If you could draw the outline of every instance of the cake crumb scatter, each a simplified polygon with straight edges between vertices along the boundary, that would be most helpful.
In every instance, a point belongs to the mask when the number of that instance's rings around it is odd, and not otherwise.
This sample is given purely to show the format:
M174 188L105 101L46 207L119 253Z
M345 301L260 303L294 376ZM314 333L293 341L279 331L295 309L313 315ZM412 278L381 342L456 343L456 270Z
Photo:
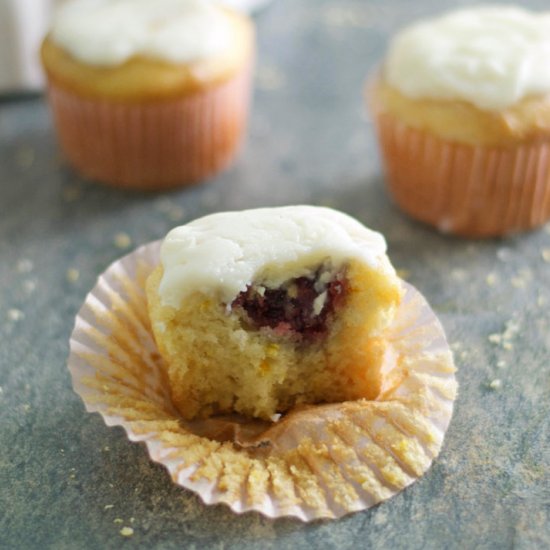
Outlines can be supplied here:
M499 379L493 379L489 384L489 388L493 390L498 390L502 388L502 381Z
M494 273L489 273L486 278L486 282L488 286L494 286L498 281L498 276Z
M119 518L115 518L113 521L113 523L117 524L121 524L123 523L123 519Z
M511 341L516 335L519 331L520 327L518 323L513 320L509 320L505 326L505 330L501 333L494 333L489 335L488 340L495 345L499 345L506 350L510 350L514 348Z
M544 248L541 253L542 257L542 258L545 262L550 263L550 248Z
M104 506L104 510L108 510L113 508L115 506L112 504L108 504Z

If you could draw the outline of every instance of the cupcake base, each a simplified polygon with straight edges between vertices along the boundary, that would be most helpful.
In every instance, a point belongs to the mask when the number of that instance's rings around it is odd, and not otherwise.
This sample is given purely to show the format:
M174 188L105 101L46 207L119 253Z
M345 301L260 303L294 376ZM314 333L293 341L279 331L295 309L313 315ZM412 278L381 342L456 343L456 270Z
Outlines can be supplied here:
M226 168L234 159L244 134L248 112L251 69L246 68L229 80L198 92L176 99L128 103L83 97L51 80L48 85L48 94L61 147L69 162L85 177L107 184L127 188L157 190L197 183Z
M389 188L398 206L414 218L436 227L443 232L469 237L490 237L506 235L534 228L550 220L550 142L544 141L520 144L508 147L478 146L449 142L425 131L407 126L388 113L375 112L375 120Z
M296 408L272 423L231 416L186 422L178 414L170 399L170 390L149 323L144 286L146 278L158 263L160 243L152 243L115 263L100 277L78 314L70 343L69 367L75 391L81 396L88 411L101 413L107 425L123 425L131 441L145 441L152 459L166 466L174 482L197 493L206 504L225 503L238 513L253 510L270 517L294 516L306 521L322 518L337 518L351 512L365 509L391 497L423 475L440 451L451 417L457 388L452 357L442 327L422 296L407 284L403 302L387 335L388 347L383 367L384 381L379 395L374 399Z

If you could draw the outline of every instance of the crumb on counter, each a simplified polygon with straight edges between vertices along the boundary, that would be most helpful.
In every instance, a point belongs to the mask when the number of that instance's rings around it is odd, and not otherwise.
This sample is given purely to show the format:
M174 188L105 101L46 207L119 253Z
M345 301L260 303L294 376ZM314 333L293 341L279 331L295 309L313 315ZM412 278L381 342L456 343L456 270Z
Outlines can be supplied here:
M129 537L133 535L134 533L134 532L133 528L129 527L124 527L120 530L120 534L125 537Z
M120 249L125 249L130 247L132 243L130 236L126 233L122 232L118 232L114 237L113 241L116 247Z
M502 388L502 381L499 379L493 379L489 384L489 388L496 391Z
M8 316L9 320L13 322L17 322L23 319L24 319L24 314L21 310L14 308L8 310Z
M18 273L29 273L33 270L34 266L33 262L29 259L25 258L21 259L17 262L17 269Z
M77 282L80 276L80 273L78 269L74 268L69 268L66 273L66 277L69 282L73 283Z
M29 294L33 293L36 289L37 284L35 280L30 279L23 281L23 288L26 293Z
M70 186L72 187L67 187L63 190L62 195L65 202L73 202L79 198L80 194L80 192L79 188Z

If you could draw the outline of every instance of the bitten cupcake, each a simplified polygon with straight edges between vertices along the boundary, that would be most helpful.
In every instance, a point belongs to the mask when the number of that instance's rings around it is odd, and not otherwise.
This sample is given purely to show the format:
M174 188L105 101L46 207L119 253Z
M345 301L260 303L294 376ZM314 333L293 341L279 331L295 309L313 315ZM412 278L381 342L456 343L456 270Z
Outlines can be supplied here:
M363 398L373 399L381 392L382 378L381 367L385 348L384 331L391 324L402 295L401 283L387 257L384 238L343 213L321 207L293 206L213 214L175 229L168 234L161 248L161 264L149 278L147 292L152 326L159 349L166 361L174 403L185 418L237 412L249 416L268 419L299 404L338 402Z
M166 466L174 482L197 493L206 504L225 503L238 513L254 510L273 518L289 515L305 520L340 517L375 505L393 496L424 474L440 451L458 390L452 356L440 322L417 290L398 278L386 254L385 238L341 212L309 205L213 214L172 230L163 241L152 242L115 262L101 275L79 311L71 338L69 364L74 386L90 412L99 412L108 425L123 425L132 441L144 441L152 459Z
M48 94L61 147L70 163L86 177L105 183L129 188L160 189L198 182L227 167L235 157L245 129L249 102L250 78L254 54L254 32L252 22L247 17L201 0L74 0L59 9L50 32L43 42L41 54L48 82Z
M489 6L465 9L412 25L399 33L392 42L385 60L368 94L377 129L389 186L395 201L408 214L445 232L472 237L499 236L536 227L550 218L550 64L547 57L550 47L550 13L534 13L515 7Z

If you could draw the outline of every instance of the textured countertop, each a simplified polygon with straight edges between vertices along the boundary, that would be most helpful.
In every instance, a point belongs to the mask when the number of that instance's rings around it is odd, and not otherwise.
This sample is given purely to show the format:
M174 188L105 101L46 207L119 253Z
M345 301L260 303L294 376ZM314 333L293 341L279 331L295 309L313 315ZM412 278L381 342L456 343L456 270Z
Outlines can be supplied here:
M442 236L406 218L393 206L385 191L373 130L363 107L362 90L365 76L375 67L392 33L409 20L461 2L391 0L379 1L278 0L258 17L260 47L255 98L248 141L236 166L203 186L162 195L119 192L83 181L60 161L48 111L43 99L5 99L0 104L0 548L118 548L122 546L153 548L549 548L550 539L550 227L506 240L468 241ZM86 413L80 399L73 393L66 365L69 338L75 314L99 274L115 259L140 244L162 237L169 228L204 214L221 210L294 203L323 204L348 212L387 236L391 259L407 280L426 295L445 327L457 361L460 392L443 451L427 474L404 492L373 509L336 521L305 524L289 519L272 521L253 513L238 517L223 506L205 507L195 495L173 485L165 470L150 461L143 446L129 442L121 428L107 428L99 416ZM120 535L123 526L134 529L130 537ZM540 9L546 2L522 2Z

